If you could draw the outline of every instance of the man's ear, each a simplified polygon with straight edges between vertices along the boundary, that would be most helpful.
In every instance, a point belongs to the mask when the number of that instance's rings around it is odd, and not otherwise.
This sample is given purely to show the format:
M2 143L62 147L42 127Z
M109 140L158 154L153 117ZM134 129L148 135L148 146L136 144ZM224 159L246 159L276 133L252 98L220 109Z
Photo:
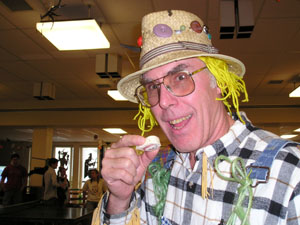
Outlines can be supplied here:
M217 86L216 88L217 90L217 94L221 97L222 97L222 93L221 89Z

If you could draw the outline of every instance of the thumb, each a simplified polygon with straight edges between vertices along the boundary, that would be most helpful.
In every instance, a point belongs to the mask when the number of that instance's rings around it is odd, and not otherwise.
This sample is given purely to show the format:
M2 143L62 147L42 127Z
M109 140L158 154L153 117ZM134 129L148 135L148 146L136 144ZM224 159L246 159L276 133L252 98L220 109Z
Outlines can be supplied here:
M161 148L157 148L156 150L149 151L145 151L141 156L141 161L144 166L147 167L152 161L156 156L158 153L160 149Z

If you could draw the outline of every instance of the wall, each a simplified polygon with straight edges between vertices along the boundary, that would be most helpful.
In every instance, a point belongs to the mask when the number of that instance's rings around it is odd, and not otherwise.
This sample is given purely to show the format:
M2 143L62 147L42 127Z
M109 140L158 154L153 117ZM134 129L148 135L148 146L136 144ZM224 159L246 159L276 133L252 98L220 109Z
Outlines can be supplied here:
M29 142L18 142L12 141L6 140L8 141L0 141L0 165L3 166L7 166L10 162L10 158L13 153L18 153L20 156L20 163L28 170L29 167L28 166L30 162L31 150L31 143Z

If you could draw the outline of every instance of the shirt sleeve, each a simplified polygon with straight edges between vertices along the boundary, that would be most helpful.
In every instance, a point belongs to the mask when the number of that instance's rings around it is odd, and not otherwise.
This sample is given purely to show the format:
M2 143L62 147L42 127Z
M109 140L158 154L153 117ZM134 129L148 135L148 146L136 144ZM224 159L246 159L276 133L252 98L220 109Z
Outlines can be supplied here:
M49 171L45 171L47 172L44 174L44 179L45 187L48 187L51 181L51 175L50 177Z
M23 178L27 178L28 174L26 168L24 167L22 167L23 174Z
M51 173L51 175L52 185L58 187L60 186L60 183L57 182L57 177L55 173Z
M106 213L106 209L108 201L109 196L109 192L106 192L103 197L102 199L100 211L100 225L108 224L121 225L128 224L130 221L132 217L134 210L137 209L137 205L138 200L137 199L136 192L133 192L131 199L129 208L127 210L120 214L110 215Z
M88 189L88 182L87 180L84 184L84 187L83 185L82 190L86 192Z
M295 188L293 193L290 199L290 201L288 207L287 224L290 225L299 225L300 223L300 183L298 183L298 184Z

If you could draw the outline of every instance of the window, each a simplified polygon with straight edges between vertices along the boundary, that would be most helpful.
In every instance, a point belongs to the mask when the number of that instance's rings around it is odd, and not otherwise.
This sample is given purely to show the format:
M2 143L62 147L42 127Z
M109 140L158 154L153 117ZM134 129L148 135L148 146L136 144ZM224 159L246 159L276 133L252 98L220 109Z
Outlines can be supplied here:
M83 185L85 182L85 181L89 179L88 174L88 170L94 168L98 169L99 171L99 161L98 148L96 147L82 147L82 175L81 180Z
M55 152L54 157L59 160L58 164L58 168L56 170L56 175L59 168L60 167L64 167L66 170L67 177L70 182L72 174L71 161L71 157L72 157L71 153L72 148L70 147L55 147Z

